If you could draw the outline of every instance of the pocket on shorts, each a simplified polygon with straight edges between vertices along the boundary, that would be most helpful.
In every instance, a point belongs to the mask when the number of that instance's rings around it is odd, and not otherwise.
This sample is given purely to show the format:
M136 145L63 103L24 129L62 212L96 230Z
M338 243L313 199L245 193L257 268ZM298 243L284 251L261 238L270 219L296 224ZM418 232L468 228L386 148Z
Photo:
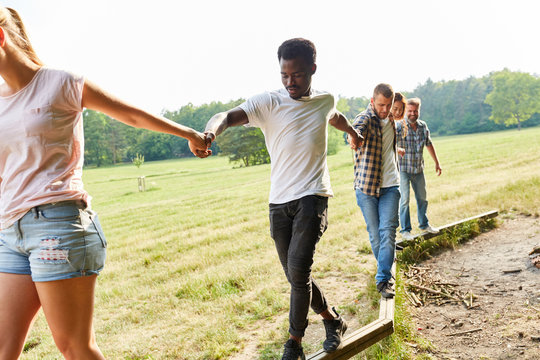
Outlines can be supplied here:
M87 218L87 225L83 224L85 227L86 231L93 231L97 234L101 241L103 247L106 248L107 246L107 241L99 221L97 214L92 210L81 210L81 214L82 218Z
M63 204L48 206L38 207L39 211L40 218L45 221L52 222L56 222L73 221L79 219L80 215L79 207L74 204L69 203Z

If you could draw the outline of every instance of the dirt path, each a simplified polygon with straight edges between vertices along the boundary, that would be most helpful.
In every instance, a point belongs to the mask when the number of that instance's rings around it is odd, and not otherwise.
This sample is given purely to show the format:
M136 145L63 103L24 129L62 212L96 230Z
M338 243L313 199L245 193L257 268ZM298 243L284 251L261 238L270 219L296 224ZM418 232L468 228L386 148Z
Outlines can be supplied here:
M476 297L473 302L473 307L469 309L461 302L453 301L442 305L430 304L418 307L410 306L419 333L433 344L432 356L437 359L540 359L540 270L533 266L528 254L536 245L540 245L540 218L520 216L511 217L499 218L499 227L474 239L454 251L449 251L419 265L443 280L454 284L461 293L473 293Z

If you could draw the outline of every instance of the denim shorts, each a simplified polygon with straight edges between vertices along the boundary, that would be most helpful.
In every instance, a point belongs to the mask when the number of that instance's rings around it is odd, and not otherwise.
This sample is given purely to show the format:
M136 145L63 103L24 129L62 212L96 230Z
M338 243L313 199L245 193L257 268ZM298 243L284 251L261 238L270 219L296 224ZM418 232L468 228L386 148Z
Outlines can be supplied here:
M0 232L0 272L7 273L31 275L33 281L38 282L59 280L98 274L104 267L107 243L95 212L87 208L83 201L63 201L56 203L41 205L33 208L11 226Z

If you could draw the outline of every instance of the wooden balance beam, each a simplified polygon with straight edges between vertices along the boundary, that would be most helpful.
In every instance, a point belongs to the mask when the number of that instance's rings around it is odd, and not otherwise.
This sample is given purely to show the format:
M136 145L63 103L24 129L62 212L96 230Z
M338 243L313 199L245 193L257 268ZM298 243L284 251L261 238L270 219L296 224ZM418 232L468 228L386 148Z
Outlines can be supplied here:
M394 316L395 302L394 298L385 299L381 297L379 312L379 318L367 325L347 335L343 340L343 347L331 353L326 353L322 349L315 353L307 356L307 360L340 360L349 359L358 353L386 337L394 332ZM392 269L392 273L395 279L396 266L394 262Z
M347 335L343 340L343 347L331 353L326 353L322 349L315 353L308 356L306 359L311 360L345 360L350 358L394 332L394 322L395 298L386 299L381 297L379 312L379 318L367 325ZM449 224L443 226L439 228L439 233L433 234L426 232L414 236L413 240L399 242L397 244L404 247L414 243L416 239L428 239L440 235L465 222L485 218L492 218L498 216L498 210L494 210L475 216L471 217ZM395 262L392 267L392 273L395 279L396 267Z
M405 247L415 243L420 239L426 240L440 235L451 230L459 225L472 220L484 219L493 218L498 216L498 210L493 210L488 212L454 222L443 226L439 228L439 232L434 234L433 233L423 232L419 234L413 236L413 240L405 240L397 242L396 245L403 247Z

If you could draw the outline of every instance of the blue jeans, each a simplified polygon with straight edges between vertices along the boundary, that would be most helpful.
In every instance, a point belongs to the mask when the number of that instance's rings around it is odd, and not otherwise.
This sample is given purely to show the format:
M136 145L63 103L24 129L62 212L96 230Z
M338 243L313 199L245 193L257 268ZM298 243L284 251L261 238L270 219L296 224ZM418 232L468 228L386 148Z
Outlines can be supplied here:
M400 172L400 188L401 194L400 207L399 211L400 215L401 233L406 232L410 232L412 229L410 218L409 202L410 196L410 188L409 184L412 186L415 196L417 204L417 213L420 230L428 227L429 223L426 214L428 205L425 178L423 172L416 174Z
M398 208L400 196L400 192L398 186L380 188L380 197L366 195L358 189L356 190L357 204L361 209L366 223L372 250L377 262L377 273L375 277L377 284L391 280L391 268L394 261L396 231L398 224Z

